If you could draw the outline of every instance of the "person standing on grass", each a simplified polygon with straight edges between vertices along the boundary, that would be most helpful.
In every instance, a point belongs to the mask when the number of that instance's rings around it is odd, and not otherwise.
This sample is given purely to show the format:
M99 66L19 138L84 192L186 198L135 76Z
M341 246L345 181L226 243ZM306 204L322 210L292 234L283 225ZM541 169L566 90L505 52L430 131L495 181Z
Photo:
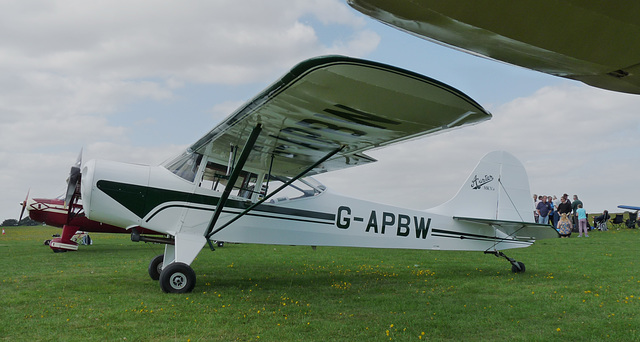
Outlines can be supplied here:
M555 216L555 206L553 200L553 196L549 195L551 196L547 196L549 209L550 209L548 217L548 220L552 227L555 227L555 221L556 223Z
M582 203L578 204L578 209L576 210L576 214L578 219L579 229L579 233L578 237L581 237L584 230L584 233L585 237L589 237L588 233L587 232L587 214L585 208L584 210Z
M549 205L548 206L547 200L547 196L542 196L541 200L538 204L536 208L538 215L538 223L541 224L548 224Z
M573 202L571 203L571 207L573 212L572 217L572 222L574 225L574 227L578 224L577 211L579 205L582 204L583 204L583 202L579 200L577 195L573 195Z
M557 208L558 214L561 216L563 213L568 215L566 216L570 216L572 210L571 206L571 202L568 200L568 196L569 195L565 194L561 197L560 203Z
M554 215L553 226L556 227L558 222L559 222L560 216L558 211L558 207L561 202L555 195L553 197L552 204L554 208Z

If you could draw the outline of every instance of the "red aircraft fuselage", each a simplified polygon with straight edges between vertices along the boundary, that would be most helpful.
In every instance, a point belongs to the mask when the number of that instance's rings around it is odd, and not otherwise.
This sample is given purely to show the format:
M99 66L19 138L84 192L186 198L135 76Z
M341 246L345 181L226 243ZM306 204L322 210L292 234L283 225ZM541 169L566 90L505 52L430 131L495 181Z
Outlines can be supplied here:
M81 204L75 203L71 204L72 210L64 204L64 199L50 199L34 198L27 201L26 208L29 212L29 217L33 220L44 223L51 226L60 227L64 230L60 237L52 239L49 245L55 252L74 250L78 250L78 244L70 239L78 231L108 233L117 233L130 234L131 232L126 229L88 219L85 215ZM142 228L137 228L140 233L145 234L159 234Z

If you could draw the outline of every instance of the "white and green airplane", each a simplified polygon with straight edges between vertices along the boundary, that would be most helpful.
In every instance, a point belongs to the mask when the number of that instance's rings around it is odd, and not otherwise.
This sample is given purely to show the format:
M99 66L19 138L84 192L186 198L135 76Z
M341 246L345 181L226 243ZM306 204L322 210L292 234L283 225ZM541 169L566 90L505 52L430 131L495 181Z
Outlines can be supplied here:
M364 151L488 120L492 115L463 93L431 78L384 64L341 56L324 56L304 61L233 113L180 155L158 166L150 166L95 160L83 164L80 183L83 208L89 219L132 230L132 240L166 243L165 251L150 262L149 273L152 279L158 279L163 292L190 292L196 284L196 275L190 265L204 246L214 240L240 243L413 249L482 251L509 259L514 272L525 271L524 264L507 257L499 250L526 247L538 239L558 237L552 226L533 224L533 208L526 171L516 158L505 152L492 152L484 157L453 199L433 209L422 211L363 201L334 193L309 176L374 162ZM163 238L140 235L139 227L166 234ZM403 170L399 177L420 177L420 170Z

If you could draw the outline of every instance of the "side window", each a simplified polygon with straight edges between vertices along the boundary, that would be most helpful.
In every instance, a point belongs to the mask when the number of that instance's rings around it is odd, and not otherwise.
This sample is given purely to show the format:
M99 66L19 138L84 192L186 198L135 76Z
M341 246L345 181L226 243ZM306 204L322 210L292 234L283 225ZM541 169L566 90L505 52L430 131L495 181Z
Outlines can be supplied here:
M214 190L222 191L227 182L226 181L228 178L225 166L209 161L206 167L204 172L203 177L200 183L200 187L209 189Z
M161 165L178 176L190 182L196 182L201 188L220 192L224 191L229 179L227 166L208 160L201 179L195 180L200 163L204 157L200 154L187 151ZM232 196L255 201L273 192L289 181L287 177L270 176L242 171L239 176L231 192ZM270 203L275 203L315 196L323 192L325 188L322 184L310 177L296 180L277 193L270 199Z
M201 180L199 186L203 188L223 192L228 182L229 176L227 173L227 166L210 161L208 161ZM257 180L257 176L256 174L243 171L240 174L231 192L231 196L241 197L247 199L251 199L254 193Z
M195 178L198 168L200 162L202 158L202 154L192 153L187 151L176 157L166 162L162 165L167 169L178 176L190 182L194 182Z

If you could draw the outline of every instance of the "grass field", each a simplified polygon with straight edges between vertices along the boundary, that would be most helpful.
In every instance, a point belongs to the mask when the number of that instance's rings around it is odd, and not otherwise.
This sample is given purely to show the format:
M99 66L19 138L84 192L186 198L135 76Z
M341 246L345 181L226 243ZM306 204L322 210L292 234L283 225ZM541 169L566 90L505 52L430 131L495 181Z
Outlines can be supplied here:
M529 248L506 251L508 255L526 264L526 274L512 274L509 262L477 252L452 252L318 247L315 251L308 247L228 244L214 252L204 249L192 265L199 279L194 292L182 295L166 294L147 275L148 262L163 250L163 246L131 242L123 235L93 234L94 246L81 246L78 252L55 254L41 242L61 230L47 227L5 228L6 235L0 235L0 340L101 341L247 341L388 341L451 340L568 341L634 341L640 340L640 263L638 256L640 231L627 229L591 233L591 238L547 239Z

